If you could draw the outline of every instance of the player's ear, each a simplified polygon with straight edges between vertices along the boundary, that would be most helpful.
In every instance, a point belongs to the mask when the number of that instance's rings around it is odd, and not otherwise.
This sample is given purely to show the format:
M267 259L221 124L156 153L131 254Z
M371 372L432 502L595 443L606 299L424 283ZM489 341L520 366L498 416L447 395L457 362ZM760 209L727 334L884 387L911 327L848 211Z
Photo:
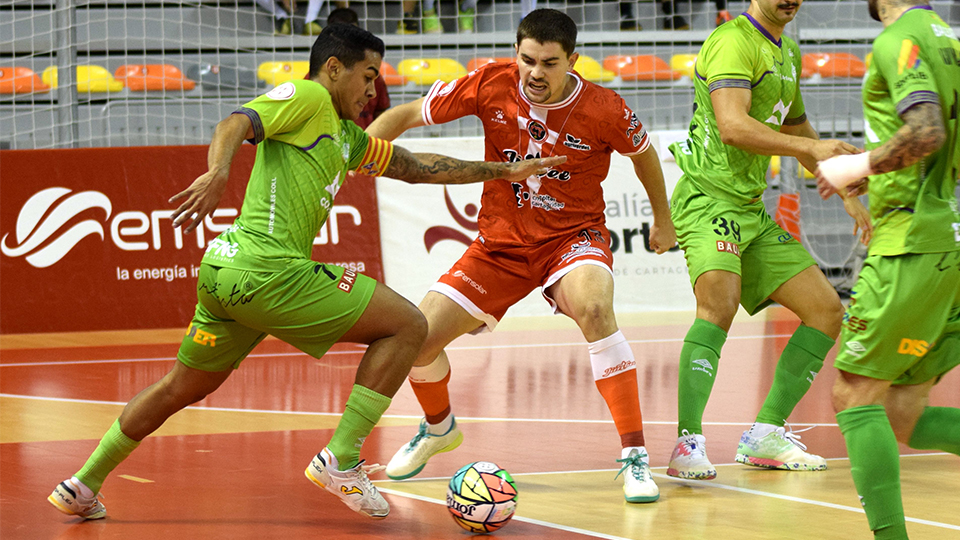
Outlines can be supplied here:
M577 62L579 58L579 54L575 52L573 53L572 53L568 59L569 65L569 70L571 70L572 71Z
M344 71L344 67L337 57L331 56L327 60L324 64L324 68L327 72L330 79L336 81L340 75Z

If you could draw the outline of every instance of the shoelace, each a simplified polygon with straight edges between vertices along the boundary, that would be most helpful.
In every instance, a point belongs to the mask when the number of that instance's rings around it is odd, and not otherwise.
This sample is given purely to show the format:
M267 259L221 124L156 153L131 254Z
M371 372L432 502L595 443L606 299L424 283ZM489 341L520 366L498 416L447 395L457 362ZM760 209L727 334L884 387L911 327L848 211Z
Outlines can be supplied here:
M641 458L647 457L647 453L639 453L634 456L615 460L619 463L623 463L624 464L615 477L616 480L625 470L632 466L635 466L634 473L635 479L643 481L643 475L644 464Z
M427 426L425 422L421 422L419 428L418 432L409 443L408 447L412 450L422 439L426 437L427 433Z
M790 427L788 423L786 427L777 428L776 432L784 438L801 449L802 451L806 451L807 449L806 445L800 442L801 437L797 434L813 428L814 426L795 432L786 430Z
M703 446L696 441L695 436L687 430L682 430L681 434L685 439L681 444L686 448L688 452L694 452L703 453L704 451Z

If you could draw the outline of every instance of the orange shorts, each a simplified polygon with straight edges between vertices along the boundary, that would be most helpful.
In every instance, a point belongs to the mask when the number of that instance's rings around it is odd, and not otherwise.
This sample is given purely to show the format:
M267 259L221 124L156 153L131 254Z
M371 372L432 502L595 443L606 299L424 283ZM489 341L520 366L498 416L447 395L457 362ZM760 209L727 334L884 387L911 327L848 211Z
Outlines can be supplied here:
M547 295L546 290L574 268L584 265L604 266L612 275L612 254L609 244L609 232L604 225L594 225L577 233L556 238L539 244L489 250L480 239L475 240L460 259L429 289L449 297L471 315L484 323L475 333L493 330L508 308L527 296L534 288L541 287L544 296L556 314L560 311L555 301Z

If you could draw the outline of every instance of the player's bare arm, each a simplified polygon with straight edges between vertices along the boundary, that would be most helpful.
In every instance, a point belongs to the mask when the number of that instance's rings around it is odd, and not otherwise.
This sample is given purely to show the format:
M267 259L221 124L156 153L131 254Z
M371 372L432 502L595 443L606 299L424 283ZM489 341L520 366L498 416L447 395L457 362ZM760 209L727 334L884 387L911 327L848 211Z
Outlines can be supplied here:
M856 237L861 231L860 240L864 245L868 245L873 233L873 227L869 212L857 197L857 193L850 194L839 192L838 194L843 201L845 210L854 220L854 228L853 233ZM794 119L786 119L780 131L785 134L819 140L819 135L807 119L806 115L804 114ZM817 162L805 157L801 162L804 167L811 171L817 171Z
M650 247L658 254L664 253L676 245L676 233L671 215L659 157L653 146L649 146L644 152L630 156L634 169L648 196L654 216L654 222L651 229L650 238Z
M409 129L425 125L422 117L421 108L425 98L421 98L414 101L390 108L377 117L374 121L365 131L373 137L391 141Z
M518 181L533 175L546 173L549 169L566 161L566 156L558 156L525 160L513 163L464 161L446 156L428 153L412 153L405 149L395 146L393 157L383 175L410 183L445 184L465 184L497 179L504 179L510 181Z
M254 137L253 128L249 118L242 114L232 114L217 125L208 150L208 171L199 177L185 190L171 197L168 202L174 202L185 199L171 215L173 226L177 227L186 224L184 232L189 233L202 223L205 217L215 210L224 192L233 158L244 141Z
M860 152L856 147L840 140L819 140L790 134L772 129L749 115L752 97L752 91L742 88L720 88L711 92L711 99L722 143L759 155L778 155L795 157L803 162L816 162L836 155Z
M879 147L858 157L856 161L828 160L820 163L817 172L818 191L823 199L840 190L860 189L857 184L862 178L875 174L881 174L902 169L912 165L928 155L939 150L946 140L946 134L942 119L942 109L938 103L924 102L910 107L901 115L904 125L888 140Z

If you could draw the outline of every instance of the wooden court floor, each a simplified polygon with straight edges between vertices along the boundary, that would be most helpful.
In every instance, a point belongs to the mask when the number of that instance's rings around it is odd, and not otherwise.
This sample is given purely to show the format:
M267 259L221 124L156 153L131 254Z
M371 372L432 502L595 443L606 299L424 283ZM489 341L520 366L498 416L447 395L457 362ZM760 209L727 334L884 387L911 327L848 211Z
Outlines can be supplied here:
M620 316L621 326L636 354L647 445L662 498L656 504L638 505L624 503L618 471L619 441L603 401L596 390L583 338L572 324L562 317L507 319L495 333L458 339L449 349L453 370L450 395L466 440L457 451L436 456L417 478L397 483L374 476L393 508L387 520L362 518L305 479L302 470L329 439L348 394L362 349L341 345L317 361L278 341L265 341L217 393L170 419L117 469L103 487L108 518L88 523L59 513L44 500L58 482L77 471L129 398L170 370L182 330L0 337L0 539L24 539L407 538L469 538L450 518L444 506L447 479L462 465L477 460L494 461L515 475L519 492L518 515L494 536L502 538L713 539L871 539L850 475L843 440L835 423L828 394L836 372L827 366L790 419L810 450L830 459L827 472L807 473L760 470L732 463L740 433L752 422L772 379L775 361L798 322L780 308L754 317L738 317L724 350L705 422L708 452L720 475L710 482L681 481L664 475L676 436L677 358L693 313ZM902 446L901 468L908 530L912 539L960 538L960 459L949 454L919 453ZM415 431L421 413L408 384L403 386L380 425L365 442L363 458L384 464ZM933 405L960 407L960 373L954 371L933 390Z

